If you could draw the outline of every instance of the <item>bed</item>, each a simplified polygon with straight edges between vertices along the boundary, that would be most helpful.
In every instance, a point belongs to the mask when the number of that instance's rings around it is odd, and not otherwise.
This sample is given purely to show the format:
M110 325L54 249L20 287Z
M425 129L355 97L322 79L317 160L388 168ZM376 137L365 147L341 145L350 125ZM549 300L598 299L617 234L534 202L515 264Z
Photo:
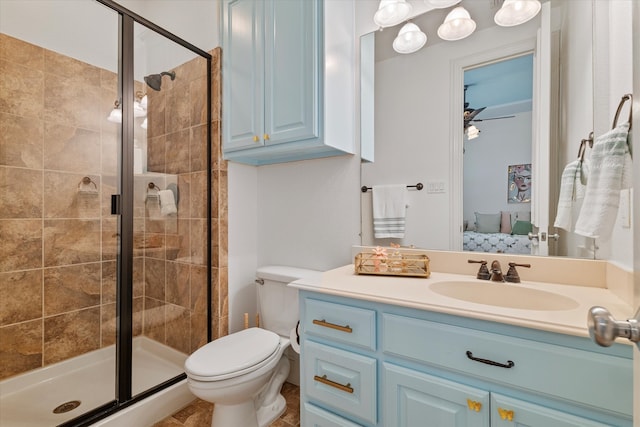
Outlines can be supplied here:
M463 250L477 252L501 253L522 254L531 254L531 241L527 235L515 235L503 233L482 233L474 231L464 231L463 236Z

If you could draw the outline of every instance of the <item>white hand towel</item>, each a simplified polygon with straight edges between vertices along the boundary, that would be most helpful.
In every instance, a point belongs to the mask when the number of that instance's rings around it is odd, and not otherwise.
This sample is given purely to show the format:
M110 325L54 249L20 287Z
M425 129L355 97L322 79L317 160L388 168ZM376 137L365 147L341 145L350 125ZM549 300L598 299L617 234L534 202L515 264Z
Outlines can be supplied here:
M588 172L588 162L578 159L567 164L562 174L558 205L556 218L554 223L554 227L561 228L572 232L574 203L579 200L583 199L585 195Z
M406 185L384 185L382 186L372 186L372 193L373 214L374 238L404 238L405 229L406 199L407 189Z
M617 214L621 189L630 187L630 172L631 158L627 141L629 128L629 123L625 123L596 138L591 155L590 171L583 204L575 228L575 233L592 238L609 238L613 229Z
M159 194L161 209L161 216L168 216L177 213L177 206L176 208L174 193L170 190L162 190L157 194Z

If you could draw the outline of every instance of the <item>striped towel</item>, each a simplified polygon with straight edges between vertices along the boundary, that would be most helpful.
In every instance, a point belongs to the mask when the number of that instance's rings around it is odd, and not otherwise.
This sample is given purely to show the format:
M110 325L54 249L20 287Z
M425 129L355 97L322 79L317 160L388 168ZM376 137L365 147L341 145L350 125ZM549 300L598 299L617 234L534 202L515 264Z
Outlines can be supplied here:
M629 129L629 122L618 126L610 131L595 139L591 157L590 171L583 204L575 228L575 232L586 237L606 239L610 237L616 220L620 196L620 190L631 187L632 161L627 141Z
M373 214L374 238L404 238L405 230L406 199L407 189L406 185L384 185L382 186L372 186L372 193Z
M578 159L567 164L562 173L560 190L556 218L554 223L554 227L561 228L568 231L572 231L574 203L579 200L583 199L585 195L588 172L588 162Z

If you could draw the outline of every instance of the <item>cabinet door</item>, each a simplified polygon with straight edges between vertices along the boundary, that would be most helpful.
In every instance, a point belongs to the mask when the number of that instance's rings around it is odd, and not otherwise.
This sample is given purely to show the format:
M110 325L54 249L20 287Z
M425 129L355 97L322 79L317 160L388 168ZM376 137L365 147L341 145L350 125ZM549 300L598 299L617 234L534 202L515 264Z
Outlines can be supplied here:
M223 19L223 100L224 104L223 121L224 151L260 146L263 142L262 138L264 126L264 13L265 3L261 0L226 0L224 4Z
M489 407L489 392L416 371L386 363L383 365L384 377L383 403L384 407L384 425L402 427L428 426L447 427L488 427L490 414Z
M320 33L322 18L322 2L318 0L304 1L270 1L265 3L265 127L263 136L265 145L310 139L319 137L319 112L320 106L319 88L321 52Z
M541 406L493 393L491 394L491 406L492 410L491 419L491 427L605 427L609 425L597 422Z

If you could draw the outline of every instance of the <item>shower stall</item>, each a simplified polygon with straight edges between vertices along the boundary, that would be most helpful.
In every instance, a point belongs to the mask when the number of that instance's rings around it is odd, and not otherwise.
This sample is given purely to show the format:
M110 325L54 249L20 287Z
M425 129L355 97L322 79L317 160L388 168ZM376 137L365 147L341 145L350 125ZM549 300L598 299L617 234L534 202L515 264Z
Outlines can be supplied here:
M81 426L99 424L163 395L161 409L176 410L192 399L186 388L182 364L187 356L208 341L226 333L226 167L219 154L220 50L205 52L111 0L0 0L0 240L0 426Z

